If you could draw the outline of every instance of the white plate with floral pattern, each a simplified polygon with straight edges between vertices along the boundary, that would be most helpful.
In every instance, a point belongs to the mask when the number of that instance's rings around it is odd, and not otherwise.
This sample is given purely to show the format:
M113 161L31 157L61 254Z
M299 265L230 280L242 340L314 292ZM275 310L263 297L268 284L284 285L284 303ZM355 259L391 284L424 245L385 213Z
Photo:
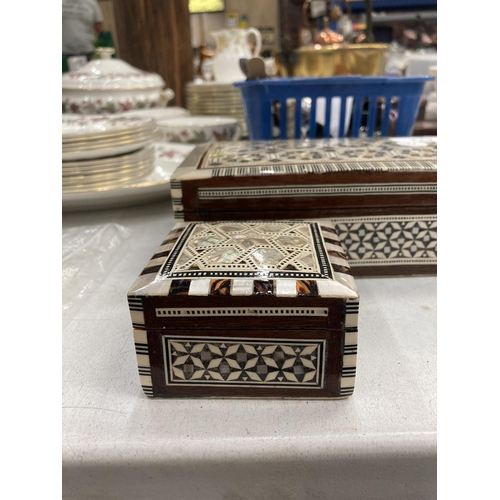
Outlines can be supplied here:
M160 120L173 118L181 116L189 116L190 112L186 109L181 107L169 106L170 107L158 108L154 108L134 110L126 111L120 115L127 116L134 116L138 117L151 118L155 120Z
M240 139L242 134L242 128L237 119L226 116L186 116L165 120L161 120L157 122L159 132L162 134L165 141L171 143L192 143L227 141L236 141Z
M62 140L63 144L70 142L83 140L91 138L94 139L124 134L132 134L147 130L154 126L154 120L150 117L136 116L124 114L114 115L92 115L62 114Z

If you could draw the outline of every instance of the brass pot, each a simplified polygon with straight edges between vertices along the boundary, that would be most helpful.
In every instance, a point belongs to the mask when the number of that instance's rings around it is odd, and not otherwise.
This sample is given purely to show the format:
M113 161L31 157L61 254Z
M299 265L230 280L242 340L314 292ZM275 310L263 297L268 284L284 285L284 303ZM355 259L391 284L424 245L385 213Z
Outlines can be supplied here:
M388 48L388 44L337 44L326 46L315 45L308 47L301 47L293 52L295 63L287 68L283 65L281 69L283 76L304 77L327 77L345 75L380 76L384 74Z

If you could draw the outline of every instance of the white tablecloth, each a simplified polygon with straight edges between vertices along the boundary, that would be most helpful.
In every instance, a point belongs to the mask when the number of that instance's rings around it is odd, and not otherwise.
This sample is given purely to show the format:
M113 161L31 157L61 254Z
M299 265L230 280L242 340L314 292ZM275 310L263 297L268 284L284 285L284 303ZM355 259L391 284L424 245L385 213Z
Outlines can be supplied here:
M255 499L424 500L436 498L436 277L357 279L360 296L358 369L354 396L344 400L314 401L297 400L149 399L141 393L126 295L127 291L174 223L169 199L160 203L103 211L63 214L63 499L154 500L158 499L243 500Z

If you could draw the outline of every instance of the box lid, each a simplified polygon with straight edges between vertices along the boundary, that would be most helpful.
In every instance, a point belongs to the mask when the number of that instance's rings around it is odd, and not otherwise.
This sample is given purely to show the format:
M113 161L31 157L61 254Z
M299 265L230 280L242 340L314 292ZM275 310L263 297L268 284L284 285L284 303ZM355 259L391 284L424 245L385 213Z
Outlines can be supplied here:
M284 297L288 298L317 297L341 298L348 300L357 300L358 292L346 256L331 221L323 220L305 221L238 221L177 223L162 243L129 291L129 298L148 297L152 296L169 298L179 296L187 298L218 296L233 297Z
M373 214L373 208L380 214L388 207L425 207L434 211L437 204L437 139L433 137L356 138L225 142L198 145L171 177L171 192L175 215L178 220L225 220L229 211L234 211L234 219L276 219L330 217L341 215L354 215L364 210L364 215ZM300 209L307 210L308 214L298 215ZM310 215L316 210L318 215Z
M172 175L172 180L176 181L218 177L238 177L295 174L317 174L333 172L342 172L371 171L376 172L437 170L437 137L386 137L381 138L304 139L298 140L249 141L221 142L198 145Z

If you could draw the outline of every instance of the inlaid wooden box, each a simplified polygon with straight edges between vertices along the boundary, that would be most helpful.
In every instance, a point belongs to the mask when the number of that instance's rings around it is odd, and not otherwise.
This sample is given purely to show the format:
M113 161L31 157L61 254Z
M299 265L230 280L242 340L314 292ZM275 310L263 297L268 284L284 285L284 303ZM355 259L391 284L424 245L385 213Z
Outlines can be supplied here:
M146 395L154 397L342 398L353 394L357 354L359 295L332 222L322 221L237 221L177 223L144 269L128 293L141 384Z
M199 145L176 170L171 179L172 201L176 220L195 221L308 219L328 218L334 220L342 244L356 276L396 274L436 274L437 259L437 139L433 137L357 138L223 142Z

